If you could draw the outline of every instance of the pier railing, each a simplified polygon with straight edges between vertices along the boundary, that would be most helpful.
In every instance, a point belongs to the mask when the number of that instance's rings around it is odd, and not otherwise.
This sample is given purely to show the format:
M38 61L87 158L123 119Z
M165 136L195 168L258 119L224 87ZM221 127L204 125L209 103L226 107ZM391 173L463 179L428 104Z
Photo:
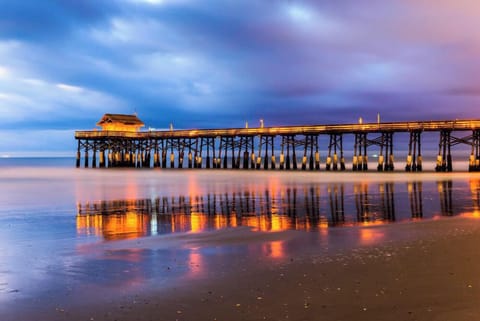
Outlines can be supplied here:
M176 130L154 131L131 132L113 131L76 131L74 136L78 139L113 137L120 137L144 139L150 138L191 137L203 136L208 137L231 136L272 135L287 135L345 133L352 133L361 132L372 133L384 131L406 132L415 131L439 131L443 130L462 131L480 129L480 120L454 120L450 121L432 121L398 122L371 123L357 124L342 124L320 125L296 126L280 126L259 128L238 128L216 129L188 129Z

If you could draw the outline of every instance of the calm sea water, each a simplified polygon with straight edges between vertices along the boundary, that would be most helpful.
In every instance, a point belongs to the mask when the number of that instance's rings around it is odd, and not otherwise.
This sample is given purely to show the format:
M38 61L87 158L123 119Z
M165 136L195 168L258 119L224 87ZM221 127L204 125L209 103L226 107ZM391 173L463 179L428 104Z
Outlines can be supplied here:
M398 222L413 224L418 221L459 216L475 217L480 214L480 175L465 173L438 174L434 173L409 174L401 173L346 173L221 170L188 170L76 169L72 158L60 159L0 159L0 312L15 303L25 308L45 303L39 298L54 293L67 304L84 290L110 295L153 285L164 285L188 277L207 277L207 270L229 255L244 255L266 257L270 260L286 258L289 254L288 246L279 241L265 242L255 246L242 244L206 247L190 246L184 241L193 235L219 238L220 242L226 234L208 234L217 231L233 234L237 231L270 232L293 230L308 232L321 250L333 251L342 247L378 244L392 237L377 227Z

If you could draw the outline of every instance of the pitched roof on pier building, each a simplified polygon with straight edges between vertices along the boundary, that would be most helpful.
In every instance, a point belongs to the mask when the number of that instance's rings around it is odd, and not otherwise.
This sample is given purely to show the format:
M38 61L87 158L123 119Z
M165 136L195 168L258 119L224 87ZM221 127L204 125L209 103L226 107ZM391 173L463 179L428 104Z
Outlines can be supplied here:
M136 114L132 115L118 114L105 114L96 125L101 127L104 131L118 131L137 132L140 128L144 126L144 123L138 118Z

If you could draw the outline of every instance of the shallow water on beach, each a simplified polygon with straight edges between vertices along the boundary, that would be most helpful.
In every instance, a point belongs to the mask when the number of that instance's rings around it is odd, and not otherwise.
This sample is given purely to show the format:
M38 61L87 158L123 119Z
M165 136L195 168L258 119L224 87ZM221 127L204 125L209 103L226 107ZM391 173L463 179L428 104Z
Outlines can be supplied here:
M343 248L378 245L403 236L391 229L381 228L396 222L415 224L419 221L457 216L480 218L480 174L460 173L351 173L219 170L107 170L44 166L9 166L0 166L0 311L12 303L32 306L44 303L41 298L51 296L66 304L87 291L109 297L152 286L160 288L194 278L211 278L220 266L231 264L227 259L232 256L268 262L288 259L295 248L285 236L277 237L275 232L304 231L320 253L330 253Z

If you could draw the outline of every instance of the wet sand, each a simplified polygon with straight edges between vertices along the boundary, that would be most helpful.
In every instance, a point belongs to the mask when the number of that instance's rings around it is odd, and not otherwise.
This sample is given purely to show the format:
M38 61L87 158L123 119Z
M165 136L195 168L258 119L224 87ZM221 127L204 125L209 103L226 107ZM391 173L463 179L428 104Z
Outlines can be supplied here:
M183 244L197 248L208 247L218 248L237 244L253 246L272 241L282 240L291 245L284 258L279 259L230 255L225 256L226 262L209 269L202 278L184 279L170 287L156 289L153 283L150 288L113 297L105 296L100 293L86 293L66 303L59 303L55 292L30 304L19 301L14 308L1 315L1 320L446 320L475 320L480 318L480 249L480 220L459 217L411 223L369 227L371 231L388 235L384 242L324 251L312 238L312 232L291 231L274 233L260 233L242 229L183 236ZM155 247L155 237L136 242L138 247ZM129 243L113 242L104 246L126 247Z

